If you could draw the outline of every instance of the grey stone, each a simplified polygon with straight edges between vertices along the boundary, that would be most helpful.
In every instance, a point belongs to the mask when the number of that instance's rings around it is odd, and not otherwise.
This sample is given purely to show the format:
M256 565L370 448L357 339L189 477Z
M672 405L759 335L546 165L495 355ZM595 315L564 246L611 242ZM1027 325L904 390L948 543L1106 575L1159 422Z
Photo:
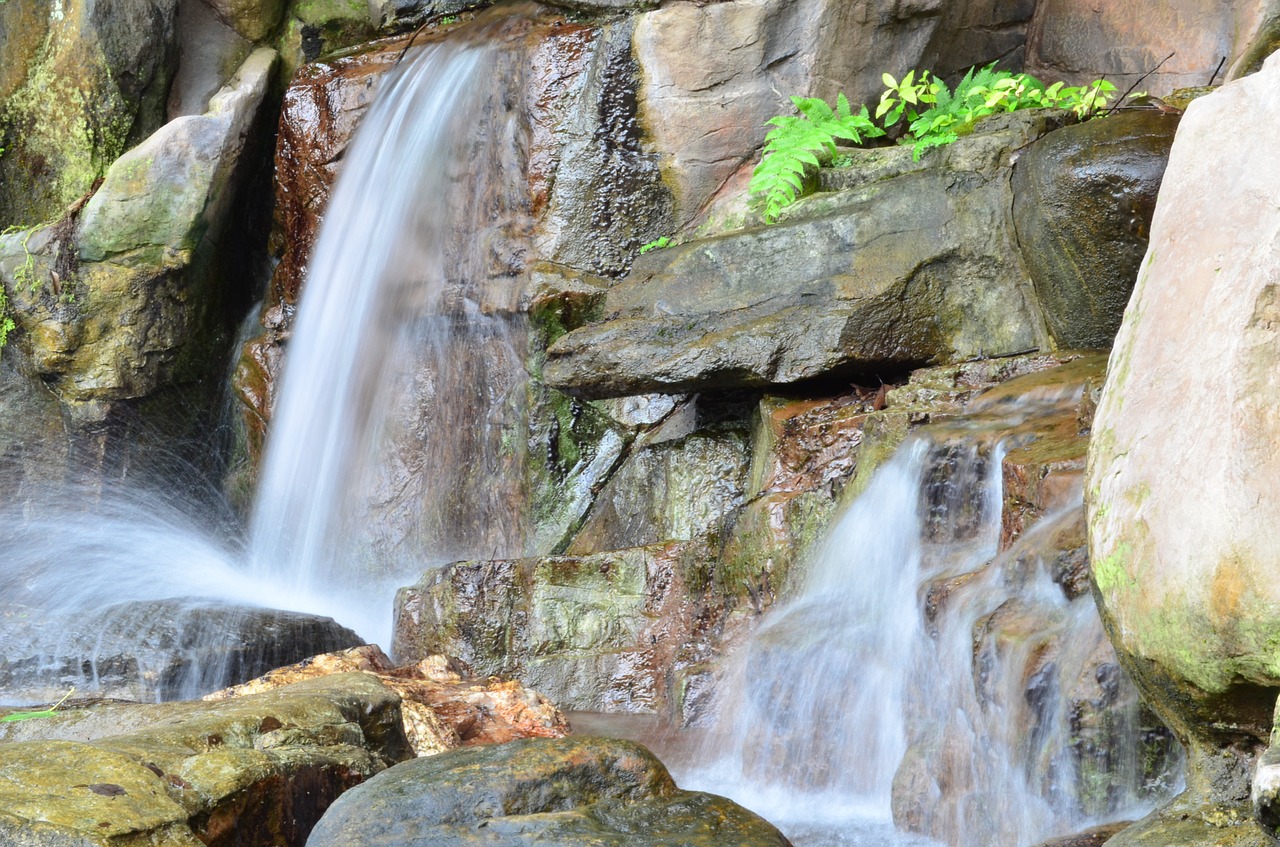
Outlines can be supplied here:
M1041 135L1050 119L1043 114L1016 113L984 122L979 132L933 154L937 165L845 191L818 195L795 204L778 225L693 241L662 251L609 292L602 308L608 319L569 333L550 347L544 374L548 385L577 396L601 397L789 384L821 376L866 374L908 366L1022 352L1045 345L1013 230L1009 179L1012 154Z
M12 600L5 605L0 631L0 689L6 702L36 703L53 700L72 687L101 696L141 700L190 698L256 677L272 669L320 654L364 644L360 636L329 618L299 613L181 599L122 603L96 611L30 618L30 611Z
M175 251L194 250L204 233L225 216L231 196L230 178L267 87L276 59L275 51L263 48L251 54L234 79L210 101L206 114L175 119L112 165L102 186L86 206L77 232L81 260L92 262L140 248L157 248Z
M1162 0L1082 2L1078 0L1043 0L1038 3L1027 37L1026 70L1047 80L1065 80L1070 84L1083 84L1105 76L1122 91L1147 73L1154 71L1139 83L1141 88L1161 97L1177 88L1208 85L1220 61L1226 59L1223 71L1215 78L1217 83L1255 69L1263 56L1259 56L1259 38L1275 18L1277 5L1271 0L1227 5L1213 0Z
M1147 247L1151 220L1178 118L1153 110L1122 113L1061 129L1040 139L1021 155L1014 170L1014 219L1021 249L1052 336L1065 349L1109 348L1120 323Z
M1086 482L1095 598L1119 656L1155 710L1188 747L1188 791L1179 801L1117 837L1113 845L1226 843L1227 832L1196 835L1177 822L1191 814L1203 830L1246 819L1255 757L1267 743L1280 676L1275 660L1274 635L1280 625L1280 587L1275 580L1280 534L1274 517L1280 505L1272 480L1280 470L1275 444L1280 435L1276 405L1280 315L1274 235L1280 228L1274 197L1280 196L1280 159L1270 140L1280 131L1280 59L1271 58L1260 73L1236 81L1191 103L1178 128L1152 226L1151 243L1111 356L1109 373L1095 417ZM1246 130L1234 125L1231 117L1246 109L1252 117ZM1179 398L1178 414L1170 414L1170 398Z
M644 748L632 742L597 738L518 741L494 747L458 750L397 765L342 797L326 814L307 842L308 847L445 847L474 844L510 847L541 842L571 847L680 844L689 847L789 847L787 839L766 821L724 798L679 790L661 763Z

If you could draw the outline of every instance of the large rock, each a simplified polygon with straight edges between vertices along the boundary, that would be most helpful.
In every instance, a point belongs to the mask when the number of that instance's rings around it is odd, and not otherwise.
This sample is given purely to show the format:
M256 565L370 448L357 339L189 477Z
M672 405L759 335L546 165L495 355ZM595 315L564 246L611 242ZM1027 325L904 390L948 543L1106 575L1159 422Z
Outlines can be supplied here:
M662 764L641 746L624 740L572 739L515 742L494 747L458 751L405 763L345 795L328 811L307 842L310 847L444 847L473 844L513 847L539 841L574 847L593 845L678 844L694 847L788 847L788 840L766 821L723 797L679 790Z
M1109 348L1122 319L1146 247L1157 196L1178 119L1155 110L1126 112L1053 131L1023 152L1014 171L1014 218L1020 245L1052 335L1058 344L1068 349Z
M1151 244L1111 357L1108 379L1097 412L1088 473L1091 551L1098 604L1117 650L1149 701L1189 748L1188 792L1176 805L1117 837L1113 845L1272 843L1256 832L1229 824L1246 817L1253 758L1267 741L1280 680L1275 648L1280 622L1280 590L1274 578L1280 541L1275 516L1280 505L1272 479L1280 470L1274 445L1280 434L1277 407L1280 317L1277 256L1271 246L1280 230L1274 198L1280 196L1280 158L1270 140L1280 129L1280 59L1272 58L1262 70L1191 104L1178 129L1152 227ZM1246 108L1252 119L1246 132L1231 125L1231 117ZM1204 811L1205 804L1224 804L1226 811ZM1177 414L1170 414L1170 398L1180 398Z
M568 334L550 347L544 375L549 385L573 395L589 397L789 384L821 376L872 374L927 363L1023 352L1045 345L1018 251L1011 215L1010 163L1013 152L1037 139L1052 119L1043 113L1017 113L984 122L982 130L935 154L935 165L921 170L904 161L908 173L800 201L777 226L729 233L663 250L608 292L602 309L608 319Z
M175 0L114 0L66 5L25 0L4 11L5 26L18 25L3 37L7 81L0 88L0 145L6 152L0 159L0 228L34 225L60 217L67 206L92 190L95 182L123 152L163 124L168 87L176 62ZM18 74L26 77L17 85Z
M215 367L236 299L236 284L220 285L220 271L235 264L213 247L231 248L226 226L244 166L242 155L250 142L275 59L274 51L263 49L252 54L232 81L211 102L206 114L175 119L114 164L94 196L54 226L0 236L0 272L20 334L12 340L24 347L36 376L57 390L64 404L85 407L92 418L96 404L143 397L170 383L192 381Z
M109 697L144 700L189 698L263 674L269 670L313 655L361 645L359 635L328 618L292 612L236 606L195 600L135 601L88 612L83 611L34 618L18 597L10 597L0 620L0 685L6 702L40 702L55 699L71 687Z
M54 716L0 724L0 842L15 847L154 845L168 847L263 847L301 843L336 796L410 754L400 723L397 697L366 674L347 674L302 682L274 692L219 703L113 704L64 711Z
M708 549L697 542L676 543L583 556L456 563L426 574L420 582L397 593L394 653L404 661L439 653L456 656L481 673L518 677L565 708L591 711L660 712L672 705L667 674L685 658L680 653L717 614L713 603L702 598L711 582Z
M1142 89L1161 96L1181 87L1208 85L1221 60L1225 64L1216 81L1254 70L1264 56L1258 56L1260 35L1274 31L1275 3L1267 0L1225 5L1217 0L1146 0L1136 4L1127 0L1040 0L1028 33L1026 70L1047 80L1065 79L1071 84L1081 84L1103 77L1115 83L1122 91L1144 74L1155 71L1139 84Z

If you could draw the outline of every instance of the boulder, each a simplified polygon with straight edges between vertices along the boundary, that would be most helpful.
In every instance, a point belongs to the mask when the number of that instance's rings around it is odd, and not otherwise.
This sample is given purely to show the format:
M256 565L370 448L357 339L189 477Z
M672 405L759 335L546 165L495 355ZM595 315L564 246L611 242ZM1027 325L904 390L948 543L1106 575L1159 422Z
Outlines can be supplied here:
M1272 244L1280 230L1274 200L1280 193L1280 158L1268 140L1280 131L1280 59L1272 58L1263 69L1191 104L1178 129L1153 222L1150 246L1114 349L1095 421L1087 477L1093 583L1100 611L1118 653L1148 700L1189 749L1187 791L1176 803L1116 837L1113 846L1272 843L1246 819L1254 759L1268 740L1280 677L1275 651L1280 591L1276 581L1280 501L1271 480L1280 469L1273 445L1280 436L1280 416L1277 412L1280 299L1275 281L1280 269ZM1252 119L1244 132L1231 122L1245 108ZM1180 398L1178 414L1170 414L1170 398Z
M339 794L411 754L401 728L397 697L366 674L347 674L300 682L277 691L220 703L112 704L62 711L55 716L0 724L0 841L13 847L157 845L168 847L265 847L303 843L317 820Z
M20 605L14 597L5 606L0 625L0 685L5 701L30 703L55 700L72 686L101 696L145 700L192 697L263 674L269 670L311 656L362 644L358 635L327 617L193 600L133 601L98 610L32 618L30 610Z
M1014 170L1014 221L1025 261L1054 340L1067 349L1109 348L1118 329L1146 248L1157 197L1178 118L1152 110L1122 112L1102 120L1093 120L1048 134L1022 153Z
M436 847L471 844L513 847L539 841L570 847L593 845L680 844L695 847L786 847L788 840L769 823L723 797L679 790L661 763L642 747L631 742L593 738L519 741L492 747L456 751L399 765L347 794L330 808L307 842L308 847Z
M260 677L205 696L204 700L220 700L274 690L301 680L355 671L371 674L401 698L401 710L406 736L416 755L430 755L461 746L498 743L529 737L562 737L568 734L568 721L545 697L515 681L492 677L475 680L458 661L432 655L410 666L398 667L375 645L367 645L339 652L314 656L291 666L278 668Z
M205 5L224 23L244 39L251 42L260 42L273 33L280 21L286 5L285 0L201 0Z
M428 573L416 584L397 594L393 652L404 661L439 653L456 656L481 673L517 677L567 709L651 713L669 709L674 699L667 676L691 662L690 647L724 612L711 591L710 551L697 541L673 543L573 557L563 556L487 562L458 562Z
M574 396L591 397L791 384L820 377L870 376L928 363L1024 352L1044 345L1011 218L1010 164L1013 153L1048 130L1051 118L1043 112L1022 112L987 120L980 131L932 154L933 166L850 189L806 198L790 209L780 224L693 241L646 256L629 278L610 289L601 308L607 319L567 334L550 347L544 375L549 385Z
M242 173L244 152L250 141L276 57L273 51L263 49L251 54L233 80L211 102L206 114L175 119L110 167L99 191L53 226L0 235L0 272L20 334L14 341L23 346L35 374L56 390L65 405L80 406L87 418L105 412L110 402L144 397L173 382L191 382L216 364L238 285L219 285L219 271L229 260L212 249L215 243L229 244L226 226Z
M1274 27L1276 5L1270 0L1224 5L1214 0L1147 0L1136 4L1127 0L1043 0L1037 4L1027 38L1026 70L1046 80L1067 80L1069 84L1082 84L1105 76L1122 91L1147 72L1156 71L1139 83L1141 88L1162 96L1177 88L1208 85L1221 60L1225 62L1215 81L1219 82L1255 69L1265 55L1259 55L1261 35Z
M14 34L2 36L8 80L0 88L0 146L6 151L0 159L0 228L36 225L62 216L64 209L89 192L117 158L163 124L168 87L177 62L176 0L114 0L65 6L24 0L4 13L5 29Z

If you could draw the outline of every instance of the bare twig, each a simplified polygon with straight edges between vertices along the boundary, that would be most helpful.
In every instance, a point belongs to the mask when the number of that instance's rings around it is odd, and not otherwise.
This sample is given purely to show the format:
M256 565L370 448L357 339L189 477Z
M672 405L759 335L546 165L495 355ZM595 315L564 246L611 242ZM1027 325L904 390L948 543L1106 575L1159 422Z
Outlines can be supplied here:
M1136 88L1141 82L1154 73L1164 64L1176 55L1176 51L1172 52L1151 69L1136 79L1123 94L1119 97L1108 111L1103 114L1108 115L1113 113Z
M1212 86L1215 80L1225 64L1227 56L1223 55L1210 78L1207 86Z
M403 48L393 64L393 68L397 66L403 59L417 37L432 21L430 18L416 28L410 37L404 48Z

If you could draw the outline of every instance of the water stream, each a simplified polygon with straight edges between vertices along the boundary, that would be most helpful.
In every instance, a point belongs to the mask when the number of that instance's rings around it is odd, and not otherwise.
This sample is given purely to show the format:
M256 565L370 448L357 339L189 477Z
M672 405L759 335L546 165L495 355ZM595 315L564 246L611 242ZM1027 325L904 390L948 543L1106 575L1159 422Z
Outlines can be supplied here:
M904 444L835 526L797 599L771 613L737 657L726 683L721 724L682 775L691 786L729 795L780 825L798 845L900 845L942 842L956 847L1025 846L1096 823L1139 816L1168 795L1177 768L1167 740L1144 736L1136 693L1115 662L1090 596L1065 583L1058 537L1081 521L1079 489L1067 498L1071 504L1033 524L1010 548L1000 552L1003 451L1019 422L1059 411L1074 400L1070 389L921 430Z

